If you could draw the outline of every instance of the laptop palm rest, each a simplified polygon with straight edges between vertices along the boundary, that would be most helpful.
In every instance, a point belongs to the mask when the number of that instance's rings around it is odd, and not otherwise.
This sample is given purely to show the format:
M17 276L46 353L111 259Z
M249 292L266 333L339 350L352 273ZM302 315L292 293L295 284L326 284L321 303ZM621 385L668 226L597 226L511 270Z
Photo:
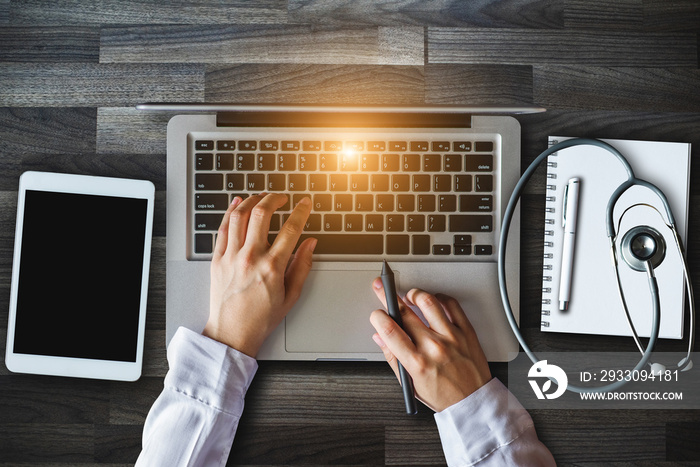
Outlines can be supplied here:
M382 353L372 339L375 330L368 319L372 311L383 307L372 289L372 282L379 274L379 270L354 270L350 271L328 270L312 270L308 277L300 298L285 320L286 351L291 352L347 353ZM352 304L349 310L347 304Z

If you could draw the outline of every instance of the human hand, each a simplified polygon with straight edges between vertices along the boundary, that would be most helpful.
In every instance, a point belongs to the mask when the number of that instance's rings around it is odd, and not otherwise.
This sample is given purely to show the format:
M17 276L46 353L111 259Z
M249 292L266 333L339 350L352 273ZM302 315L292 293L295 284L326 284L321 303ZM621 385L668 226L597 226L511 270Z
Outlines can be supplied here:
M290 262L294 248L299 239L311 209L310 199L306 197L299 202L271 245L267 241L272 214L286 203L288 196L280 194L252 195L244 201L236 197L225 214L219 230L211 264L210 314L202 334L221 342L252 357L256 356L263 342L281 321L299 297L305 280L311 268L313 251L317 240L310 238L305 240L299 247Z
M399 296L398 300L404 331L382 310L375 310L369 318L377 332L372 337L382 350L386 359L398 378L397 358L412 377L417 398L427 406L437 412L441 411L463 399L492 379L488 364L475 332L459 303L453 298L443 294L433 295L419 289L411 289L403 301ZM376 278L373 283L374 292L386 308L385 293L380 279ZM418 306L428 323L429 328L406 304Z

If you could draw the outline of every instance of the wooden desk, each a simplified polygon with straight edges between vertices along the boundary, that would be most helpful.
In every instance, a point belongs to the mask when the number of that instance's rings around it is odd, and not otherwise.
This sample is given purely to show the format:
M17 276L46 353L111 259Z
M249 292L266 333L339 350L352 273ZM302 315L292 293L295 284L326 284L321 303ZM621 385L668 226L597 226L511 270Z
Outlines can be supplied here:
M11 374L0 364L0 465L24 463L60 465L131 464L137 458L145 415L161 390L166 367L164 342L165 314L165 134L169 115L138 112L133 106L141 101L400 104L540 105L550 109L544 114L520 117L523 133L522 164L528 164L546 145L547 134L692 142L694 160L700 150L700 75L698 64L700 5L692 0L477 2L419 2L264 1L229 7L215 1L183 2L103 2L54 1L0 2L0 340L5 344L18 180L23 170L40 170L149 179L158 187L143 378L132 384ZM399 387L385 364L287 363L263 362L251 389L230 463L252 465L303 464L443 464L444 460L431 412L423 408L417 417L405 417ZM700 411L629 410L531 411L539 435L561 465L617 464L696 465L700 462ZM625 351L634 349L630 339L540 335L539 330L542 204L543 172L532 183L523 202L522 324L535 348L582 350L593 344ZM700 169L693 163L688 253L695 289L700 291L699 196ZM493 374L506 379L506 364L494 364Z

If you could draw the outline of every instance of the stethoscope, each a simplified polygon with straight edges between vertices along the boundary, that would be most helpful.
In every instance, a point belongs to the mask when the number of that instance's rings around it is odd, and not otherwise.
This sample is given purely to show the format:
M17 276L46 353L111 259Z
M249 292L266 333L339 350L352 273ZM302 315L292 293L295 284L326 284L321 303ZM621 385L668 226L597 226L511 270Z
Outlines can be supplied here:
M627 179L613 193L607 205L606 214L606 232L610 243L612 262L615 269L618 292L636 344L642 356L632 372L639 372L649 365L652 373L657 374L662 373L668 369L686 371L692 368L691 353L693 348L695 335L695 308L692 285L689 279L688 267L681 239L677 231L673 214L665 195L655 185L635 177L632 168L623 155L611 145L599 140L583 138L577 138L563 141L550 147L539 155L524 172L514 189L504 214L498 253L498 272L500 293L508 321L517 339L525 352L534 364L540 360L530 349L520 332L508 297L505 266L507 241L511 222L518 202L527 183L540 164L551 154L576 145L590 145L605 149L619 160L627 174ZM669 367L659 363L650 363L650 358L659 335L660 319L660 305L659 288L654 271L666 256L666 243L662 235L653 227L642 225L634 227L627 231L620 241L620 255L626 264L635 271L646 272L652 299L653 310L651 334L646 347L642 346L629 312L621 284L616 243L618 237L613 216L615 206L622 195L633 186L641 186L655 193L662 203L666 216L665 225L671 230L683 267L690 312L690 334L687 354L677 365ZM568 384L567 389L576 393L613 391L627 383L625 378L606 385L597 387L580 387ZM624 216L634 205L626 209L622 214L618 223L618 229ZM652 206L646 205L653 208L663 218L661 212Z

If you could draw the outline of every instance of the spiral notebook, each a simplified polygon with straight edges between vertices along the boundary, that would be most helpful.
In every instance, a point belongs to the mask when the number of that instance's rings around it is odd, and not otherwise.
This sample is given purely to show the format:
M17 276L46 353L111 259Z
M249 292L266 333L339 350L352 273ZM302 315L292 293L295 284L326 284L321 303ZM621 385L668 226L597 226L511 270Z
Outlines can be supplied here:
M605 225L606 207L611 194L627 178L623 167L615 157L603 149L591 146L575 146L550 155L547 164L547 192L546 196L541 330L549 332L632 336L618 292ZM614 212L618 246L625 232L637 225L651 225L664 236L667 246L665 258L655 271L659 285L661 306L660 338L682 339L685 294L682 263L671 232L666 226L663 205L650 190L634 186L619 199ZM604 140L620 151L630 163L637 177L654 184L665 193L674 214L678 231L684 243L687 236L690 164L690 144L618 140ZM563 241L562 204L566 185L573 176L581 180L570 304L566 311L559 311L559 294ZM620 278L630 313L640 336L649 336L653 311L646 273L634 271L619 257ZM550 146L569 137L549 137Z

